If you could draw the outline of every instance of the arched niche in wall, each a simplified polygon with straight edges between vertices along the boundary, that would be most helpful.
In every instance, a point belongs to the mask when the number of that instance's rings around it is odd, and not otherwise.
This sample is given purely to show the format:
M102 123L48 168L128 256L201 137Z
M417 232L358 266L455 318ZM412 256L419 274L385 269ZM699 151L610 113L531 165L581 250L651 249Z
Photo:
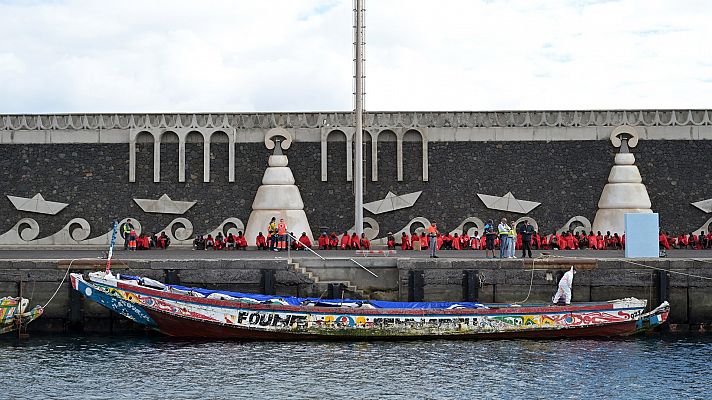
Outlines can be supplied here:
M398 155L398 139L396 133L392 130L386 129L379 132L376 139L377 152L373 155L376 162L376 170L373 176L375 176L377 181L380 177L382 181L384 176L390 179L398 177L398 159L400 158Z
M195 130L190 130L185 137L185 167L187 179L192 182L198 182L202 180L203 173L204 143L204 137L202 133Z
M331 129L326 135L325 141L328 164L327 165L327 179L321 179L323 180L327 180L329 174L338 180L348 180L350 175L349 173L351 169L349 156L351 152L351 143L347 141L348 139L347 135L342 129Z
M149 182L153 180L154 172L153 173L154 157L154 143L155 139L153 133L146 131L141 131L136 134L135 140L132 143L134 148L131 155L133 156L132 171L130 171L130 182L135 182L137 178L139 182Z
M229 135L223 131L219 130L212 133L210 137L210 159L211 167L210 182L229 182L230 158L229 150L231 145Z
M175 131L166 130L161 134L159 142L160 144L159 180L159 181L170 182L177 182L179 177L179 144L180 140L178 135Z
M399 143L398 155L400 153L398 179L400 181L404 180L404 176L409 176L413 180L417 179L424 180L425 169L423 168L424 162L423 145L424 141L423 134L419 131L415 129L409 129L403 134L402 139Z

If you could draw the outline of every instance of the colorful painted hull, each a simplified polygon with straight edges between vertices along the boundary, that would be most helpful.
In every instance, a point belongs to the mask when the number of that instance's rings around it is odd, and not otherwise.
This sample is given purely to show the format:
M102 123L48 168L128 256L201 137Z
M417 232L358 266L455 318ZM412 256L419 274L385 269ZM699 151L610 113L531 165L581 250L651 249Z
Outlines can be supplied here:
M101 305L106 308L119 314L139 324L155 329L157 325L150 315L145 311L143 307L125 299L115 289L110 287L98 288L82 279L77 279L76 275L72 273L71 282L73 288L81 293L84 297Z
M568 306L536 305L515 306L491 305L484 309L466 309L360 308L301 306L277 304L249 304L237 301L206 298L171 292L110 279L93 278L89 283L80 275L73 274L72 283L75 288L89 288L125 302L131 303L148 315L153 324L143 323L169 336L197 338L262 340L320 340L329 339L346 340L450 338L455 339L512 338L608 337L629 335L651 329L665 322L669 311L669 305L665 303L649 313L644 313L646 301L631 298L606 302L577 304Z
M26 307L29 302L27 299L5 297L5 298L0 299L0 334L17 330L21 326L25 326L36 319L41 316L44 310L39 305L29 311L25 312Z

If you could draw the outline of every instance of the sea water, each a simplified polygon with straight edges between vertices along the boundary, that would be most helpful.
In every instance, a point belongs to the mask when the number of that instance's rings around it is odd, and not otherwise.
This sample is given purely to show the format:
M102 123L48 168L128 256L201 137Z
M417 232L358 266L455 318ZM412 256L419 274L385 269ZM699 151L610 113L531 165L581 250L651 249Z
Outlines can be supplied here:
M684 398L712 399L712 338L708 336L658 336L613 340L537 340L365 342L241 342L172 340L164 337L34 337L19 343L5 335L0 340L0 398L27 399L77 398L86 399L271 399L294 398L324 399L341 398L372 399L390 398L419 399L457 398L631 399Z

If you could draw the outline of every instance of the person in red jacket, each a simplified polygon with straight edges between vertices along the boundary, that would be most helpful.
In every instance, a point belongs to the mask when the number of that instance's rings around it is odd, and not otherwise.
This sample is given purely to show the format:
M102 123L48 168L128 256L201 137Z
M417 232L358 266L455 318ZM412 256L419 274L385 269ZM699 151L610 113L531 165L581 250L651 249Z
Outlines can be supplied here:
M453 250L461 250L460 242L460 238L456 232L452 238L451 236L451 245Z
M597 247L595 247L599 250L604 250L605 248L605 243L604 238L601 232L599 231L598 230L596 238L597 242Z
M297 243L299 245L298 249L306 250L304 249L306 248L311 248L312 244L309 238L306 234L306 232L302 232L302 233Z
M338 249L339 247L339 241L338 237L335 232L332 232L330 236L329 243L329 248L332 249Z
M341 238L340 245L340 249L343 250L349 250L351 247L351 238L349 234L348 236L348 232L344 232Z
M244 236L242 231L239 231L237 236L235 239L235 248L238 250L246 250L248 245L247 242L246 237Z
M575 238L572 233L568 232L565 238L566 246L567 248L573 250L577 249L578 245L577 247L578 242Z
M258 250L266 250L267 248L267 244L266 239L262 232L259 232L256 238L255 242Z
M362 233L360 240L361 248L364 250L369 250L370 248L370 241L366 238L365 233Z
M670 250L670 246L667 238L663 231L660 231L659 234L659 245L661 249Z
M425 231L423 231L420 236L421 248L423 250L427 250L429 246L429 241Z
M390 232L388 232L387 241L387 247L390 251L391 250L395 249L396 244L395 239L392 233Z
M409 250L411 249L410 242L408 235L404 232L403 231L401 238L401 249L404 250Z
M351 247L351 249L356 250L360 250L361 248L360 241L358 235L354 232L351 237L350 241Z
M328 236L326 232L322 232L318 239L318 242L319 250L327 250L329 246L329 241Z
M460 236L460 248L463 249L469 249L470 247L470 239L469 234L468 236L466 232L463 232L462 236Z
M594 235L593 231L590 231L590 233L587 238L588 240L588 248L591 249L597 249L598 247L598 243L596 235Z

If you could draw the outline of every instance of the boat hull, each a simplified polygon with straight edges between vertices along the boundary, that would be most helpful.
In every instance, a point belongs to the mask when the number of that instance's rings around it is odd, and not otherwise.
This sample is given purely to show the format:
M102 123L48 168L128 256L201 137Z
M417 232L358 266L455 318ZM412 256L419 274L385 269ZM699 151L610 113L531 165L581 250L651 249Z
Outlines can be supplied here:
M18 307L18 302L21 301L29 302L25 299L19 300L16 298L2 298L0 301L0 334L6 333L18 330L21 326L25 326L39 317L43 314L44 309L38 305L29 311L17 313L19 308L21 312L24 307Z
M669 308L667 302L649 313L644 313L645 300L630 299L563 306L543 305L511 306L493 305L486 309L359 308L285 305L281 304L251 304L238 301L197 297L118 281L86 281L73 274L71 283L88 298L127 317L170 336L188 338L256 340L400 340L423 339L481 339L607 337L630 335L652 329L666 321Z

